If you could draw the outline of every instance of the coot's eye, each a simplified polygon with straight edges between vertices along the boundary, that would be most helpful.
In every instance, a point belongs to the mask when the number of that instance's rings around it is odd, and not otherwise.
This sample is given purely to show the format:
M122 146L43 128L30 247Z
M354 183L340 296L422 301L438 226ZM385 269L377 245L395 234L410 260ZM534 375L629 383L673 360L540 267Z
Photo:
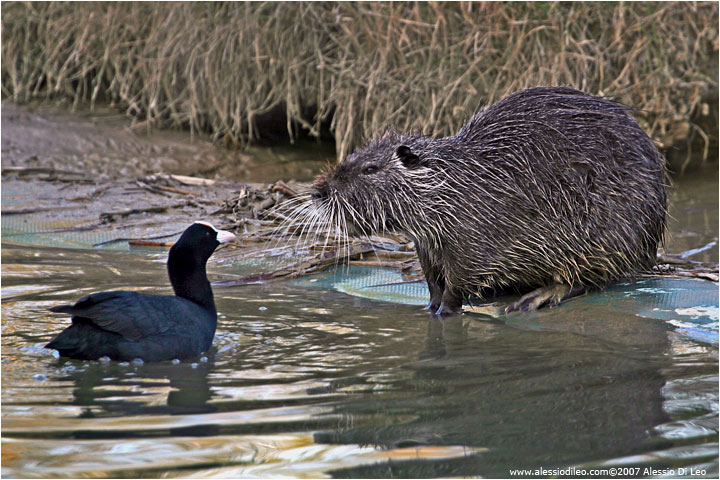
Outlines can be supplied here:
M379 168L375 165L369 165L365 167L364 167L361 174L370 175L378 172Z

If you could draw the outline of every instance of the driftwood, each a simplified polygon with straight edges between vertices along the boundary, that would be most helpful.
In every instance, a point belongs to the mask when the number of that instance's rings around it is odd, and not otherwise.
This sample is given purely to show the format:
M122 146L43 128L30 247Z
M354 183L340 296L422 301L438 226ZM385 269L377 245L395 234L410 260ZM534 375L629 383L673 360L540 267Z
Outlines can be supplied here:
M90 177L84 172L57 169L46 167L29 167L7 166L2 168L1 172L3 176L9 174L13 174L19 177L34 175L46 175L41 179L48 181L55 181L71 183L95 183L95 179Z
M701 252L709 249L717 245L717 239L701 247L693 249L677 254L660 253L657 258L658 264L649 276L668 275L674 276L698 278L712 281L716 283L720 281L720 273L718 264L713 262L701 262L689 259L689 257Z
M10 208L2 208L1 213L4 215L16 215L29 214L33 213L42 212L64 210L70 210L83 208L83 206L77 205L71 206L58 206L48 207L26 208L20 208L16 209Z
M295 190L288 186L286 183L281 180L279 180L272 185L270 189L271 192L277 192L281 193L287 197L290 198L296 197L299 194Z
M186 195L190 195L200 197L202 197L202 194L200 193L184 190L171 187L163 186L157 186L156 188L160 190L175 193Z
M93 245L93 247L99 247L107 245L114 243L126 241L131 242L147 242L153 239L166 238L172 236L177 235L183 232L184 230L180 231L156 235L143 238L125 238L127 237L118 238L98 243ZM167 242L158 242L161 243L169 243Z
M181 175L176 175L172 174L167 176L176 181L186 185L205 186L211 186L215 184L215 180L208 179L197 177L193 177Z
M160 195L164 197L168 197L169 196L157 187L149 185L144 182L140 180L136 180L135 183L137 185L143 190L147 191L151 193Z
M184 202L179 204L155 206L143 208L125 210L113 212L104 212L100 213L100 220L113 222L118 217L126 217L134 214L147 213L163 213L170 209L181 208L191 205L189 202Z
M134 246L141 246L164 247L172 247L174 244L174 242L162 242L149 240L139 239L129 239L127 244Z
M45 167L32 167L10 166L6 166L1 169L2 175L14 173L20 176L25 175L37 174L60 175L69 175L73 176L86 177L86 173L77 171L63 170Z

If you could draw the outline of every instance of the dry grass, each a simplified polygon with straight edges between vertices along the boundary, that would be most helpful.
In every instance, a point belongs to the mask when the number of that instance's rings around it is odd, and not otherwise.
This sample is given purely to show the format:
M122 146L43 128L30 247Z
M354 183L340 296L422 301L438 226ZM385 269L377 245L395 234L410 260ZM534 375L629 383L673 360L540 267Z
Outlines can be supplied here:
M300 127L317 136L325 119L330 120L340 158L365 138L390 126L438 135L453 133L477 107L486 105L513 91L533 85L563 84L605 95L643 109L639 116L650 134L666 146L698 138L705 151L717 145L718 4L712 3L146 3L2 3L2 97L20 102L37 98L81 102L111 101L143 125L177 126L210 133L234 146L257 139L257 121L279 106L287 112L287 130L294 136Z

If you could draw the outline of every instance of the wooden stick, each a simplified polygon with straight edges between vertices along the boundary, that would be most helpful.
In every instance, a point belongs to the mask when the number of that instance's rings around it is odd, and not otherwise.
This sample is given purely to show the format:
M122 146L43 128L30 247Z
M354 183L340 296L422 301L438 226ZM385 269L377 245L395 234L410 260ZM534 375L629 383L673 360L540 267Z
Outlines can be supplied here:
M185 230L181 230L181 231L170 233L156 235L145 238L147 239L137 238L126 238L128 237L118 238L98 243L93 245L93 247L98 247L114 243L125 241L140 241L148 239L153 239L164 238L176 235L181 233Z
M188 185L210 186L216 184L215 180L205 179L206 178L193 177L181 175L177 175L171 174L169 177L183 184Z
M174 244L174 242L163 242L139 239L135 240L132 239L128 241L128 245L138 246L142 246L165 247L172 247Z
M80 205L73 205L71 206L60 206L46 207L28 208L10 209L6 208L2 208L1 213L4 215L17 215L48 211L67 210L85 208L84 206Z
M155 186L155 188L165 191L176 193L180 194L189 195L200 197L203 195L200 193L184 190L179 189L171 187L163 186Z

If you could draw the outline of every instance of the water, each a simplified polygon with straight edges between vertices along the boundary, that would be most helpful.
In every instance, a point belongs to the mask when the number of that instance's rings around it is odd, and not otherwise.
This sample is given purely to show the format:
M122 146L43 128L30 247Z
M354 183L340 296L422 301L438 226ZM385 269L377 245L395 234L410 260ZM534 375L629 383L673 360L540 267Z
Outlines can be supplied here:
M698 169L674 180L669 190L668 232L666 236L666 251L676 253L697 249L708 246L708 248L689 257L694 261L717 262L720 254L718 248L718 197L719 183L717 164L711 164Z
M473 314L443 320L433 319L416 306L374 301L333 291L320 276L314 288L289 282L260 286L215 288L220 318L215 343L204 359L142 365L58 360L41 347L68 323L66 318L47 313L48 306L71 301L92 291L127 288L169 293L163 264L166 253L69 249L3 244L3 277L2 393L3 475L7 477L107 476L120 477L194 476L211 477L367 477L508 476L511 468L623 466L637 468L694 468L709 477L717 476L717 346L692 340L662 321L585 306L547 310L506 323L489 316ZM234 266L212 263L210 272L230 272Z

